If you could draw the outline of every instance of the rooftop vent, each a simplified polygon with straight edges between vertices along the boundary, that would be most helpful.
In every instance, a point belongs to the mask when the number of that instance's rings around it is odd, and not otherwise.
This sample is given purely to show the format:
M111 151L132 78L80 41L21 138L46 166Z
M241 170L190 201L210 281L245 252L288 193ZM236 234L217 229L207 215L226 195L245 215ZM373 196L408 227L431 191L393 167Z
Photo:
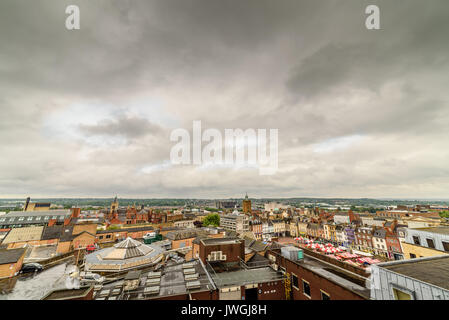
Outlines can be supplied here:
M146 281L146 285L155 285L160 283L161 282L161 278L152 278L154 279L149 279Z
M159 293L160 289L160 286L151 286L153 287L148 287L144 289L144 293L147 294L155 294Z
M184 263L183 265L183 269L192 268L194 267L194 263Z
M186 285L187 289L191 289L200 288L201 286L200 281L190 281L186 283Z
M196 280L199 278L199 274L197 273L193 274L191 274L185 275L185 280L189 281Z
M159 278L161 277L161 272L149 272L147 276L148 279Z
M188 268L190 269L185 269L184 271L184 275L194 274L195 273L195 269L193 268Z

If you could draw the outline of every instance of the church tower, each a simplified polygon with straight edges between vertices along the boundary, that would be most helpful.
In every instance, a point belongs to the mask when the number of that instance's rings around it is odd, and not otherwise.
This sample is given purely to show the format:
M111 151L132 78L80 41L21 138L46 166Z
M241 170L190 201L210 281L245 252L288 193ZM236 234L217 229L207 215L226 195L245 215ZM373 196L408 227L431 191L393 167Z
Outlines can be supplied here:
M243 208L243 213L246 213L251 214L252 210L251 209L251 199L250 201L246 192L245 200L244 198L242 206Z
M111 204L111 205L110 213L113 213L117 211L119 206L118 200L117 199L117 195L114 199L114 200Z

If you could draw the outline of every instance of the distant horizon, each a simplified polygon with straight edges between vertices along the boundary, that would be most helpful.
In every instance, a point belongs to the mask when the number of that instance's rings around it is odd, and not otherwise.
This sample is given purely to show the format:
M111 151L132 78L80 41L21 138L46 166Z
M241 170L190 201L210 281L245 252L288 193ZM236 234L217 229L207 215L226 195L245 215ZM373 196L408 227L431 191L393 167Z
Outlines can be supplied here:
M378 200L393 201L397 200L404 201L449 201L449 198L389 198L385 197L381 198L367 197L313 197L308 196L286 197L254 197L248 196L249 199L260 200L286 200L299 199L322 200ZM128 200L224 200L243 199L246 197L229 197L211 198L189 197L137 197L129 196L123 197L117 196L117 199ZM65 196L61 197L49 196L41 196L39 197L30 197L32 202L36 200L48 199L49 200L62 200L60 199L75 200L79 199L86 200L103 200L114 199L116 196L108 197L81 197ZM25 201L27 197L0 197L0 200L21 200Z

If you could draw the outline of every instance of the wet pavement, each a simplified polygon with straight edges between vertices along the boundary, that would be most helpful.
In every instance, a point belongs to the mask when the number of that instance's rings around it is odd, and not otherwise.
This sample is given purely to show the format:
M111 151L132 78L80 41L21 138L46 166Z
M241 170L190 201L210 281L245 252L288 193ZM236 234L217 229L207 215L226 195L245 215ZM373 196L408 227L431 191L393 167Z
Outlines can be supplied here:
M74 269L72 264L64 263L38 273L22 275L18 277L10 279L7 279L0 281L0 300L39 300L51 291L53 290L67 287L67 273ZM5 291L9 293L4 294Z

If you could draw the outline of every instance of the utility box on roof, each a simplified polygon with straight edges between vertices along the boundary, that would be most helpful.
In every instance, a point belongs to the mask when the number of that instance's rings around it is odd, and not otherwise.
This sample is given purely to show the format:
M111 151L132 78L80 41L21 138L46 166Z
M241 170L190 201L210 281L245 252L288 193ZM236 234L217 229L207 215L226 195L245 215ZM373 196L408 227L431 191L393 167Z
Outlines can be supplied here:
M303 260L303 253L302 249L292 246L288 246L286 247L282 247L281 250L281 255L286 258L293 261L299 261Z

